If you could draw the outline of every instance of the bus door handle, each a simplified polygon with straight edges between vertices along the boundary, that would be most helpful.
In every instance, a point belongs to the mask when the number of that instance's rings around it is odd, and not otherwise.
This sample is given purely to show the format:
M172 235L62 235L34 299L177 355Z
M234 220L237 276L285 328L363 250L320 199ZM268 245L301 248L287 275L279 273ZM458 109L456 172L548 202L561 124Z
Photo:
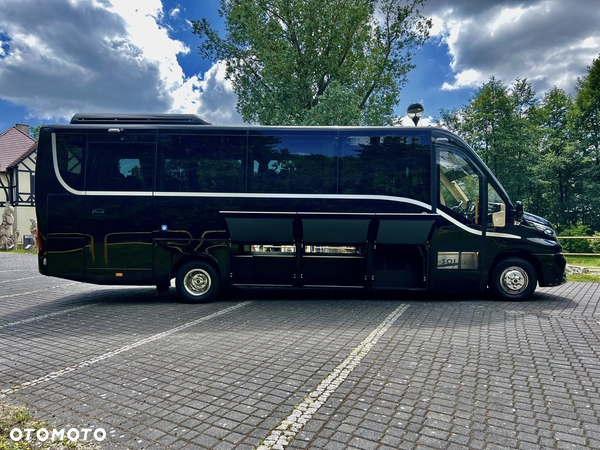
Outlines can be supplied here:
M103 215L105 211L103 210L105 209L95 209L93 210L92 211L92 215Z

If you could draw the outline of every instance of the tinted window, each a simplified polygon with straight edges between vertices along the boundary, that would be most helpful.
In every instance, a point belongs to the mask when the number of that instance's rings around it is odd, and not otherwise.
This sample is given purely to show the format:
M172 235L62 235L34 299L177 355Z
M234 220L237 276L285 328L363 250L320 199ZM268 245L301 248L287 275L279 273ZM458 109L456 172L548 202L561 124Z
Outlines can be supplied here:
M480 191L481 177L478 171L468 159L460 152L453 149L444 149L439 151L438 156L438 170L440 197L439 199L440 207L461 221L468 224L480 224L482 211L480 201L481 195Z
M506 205L502 198L498 193L494 187L488 182L488 206L487 210L488 214L488 227L504 227L506 224Z
M337 141L335 132L325 132L321 133L302 131L297 132L288 130L277 131L265 132L258 135L251 135L249 139L250 188L251 192L277 193L336 193L336 147Z
M88 135L88 148L86 189L92 191L153 191L155 143L155 132L143 133L144 132L123 133L105 133L96 135L92 134Z
M166 134L161 136L159 140L159 161L158 190L168 192L245 192L246 188L245 170L246 160L246 136L212 135L200 134Z
M428 135L387 136L383 135L363 135L357 134L344 136L342 140L342 152L340 160L340 170L339 181L341 194L384 195L403 197L419 200L426 203L430 203L430 162L430 140Z
M59 171L62 178L71 188L78 190L84 190L84 184L83 157L86 144L86 136L79 134L56 134L56 143L57 159Z

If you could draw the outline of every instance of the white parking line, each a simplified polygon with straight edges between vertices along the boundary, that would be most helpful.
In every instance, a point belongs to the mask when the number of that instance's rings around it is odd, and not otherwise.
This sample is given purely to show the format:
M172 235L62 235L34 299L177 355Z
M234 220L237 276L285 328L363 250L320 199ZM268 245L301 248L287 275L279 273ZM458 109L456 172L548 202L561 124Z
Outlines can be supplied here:
M13 283L21 281L26 280L37 278L41 278L44 276L42 275L35 275L37 276L26 277L18 279L12 279L4 280L0 280L0 283Z
M76 285L80 285L83 283L79 283L75 282L76 283L61 284L63 285L54 286L46 288L43 288L35 290L10 294L0 296L0 299L2 299L25 295L51 290L59 288L67 287Z
M55 371L43 376L0 391L0 399L10 394L35 385L46 382L77 370L81 368L89 366L140 346L157 340L196 325L248 305L253 301L246 301L219 311L204 317L191 321L179 326L138 341L103 354L57 371Z
M313 391L308 394L300 404L296 406L290 415L278 424L255 450L269 450L273 449L282 450L294 439L296 435L335 391L360 363L363 358L367 355L385 333L406 310L410 306L402 304L389 315L322 381Z
M17 321L2 325L0 323L0 329L7 327L38 321L40 321L49 317L53 317L71 312L88 308L94 306L98 305L98 303L94 303L90 304L71 308L39 316L32 317L30 318Z

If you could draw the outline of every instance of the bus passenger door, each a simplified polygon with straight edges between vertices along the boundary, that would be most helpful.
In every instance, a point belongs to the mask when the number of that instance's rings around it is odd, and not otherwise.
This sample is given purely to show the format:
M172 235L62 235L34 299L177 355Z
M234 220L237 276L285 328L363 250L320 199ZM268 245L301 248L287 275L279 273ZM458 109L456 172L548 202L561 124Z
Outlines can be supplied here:
M442 216L435 237L435 247L436 259L434 259L435 290L450 290L479 291L485 287L484 271L485 227L487 220L487 201L483 191L484 179L481 171L466 153L454 147L439 146L437 154L437 171L439 195L437 212Z
M146 131L121 129L121 131L104 132L88 135L88 148L86 186L86 219L87 229L85 259L86 281L104 284L153 284L152 265L152 234L155 223L152 191L153 187L156 131L151 129Z

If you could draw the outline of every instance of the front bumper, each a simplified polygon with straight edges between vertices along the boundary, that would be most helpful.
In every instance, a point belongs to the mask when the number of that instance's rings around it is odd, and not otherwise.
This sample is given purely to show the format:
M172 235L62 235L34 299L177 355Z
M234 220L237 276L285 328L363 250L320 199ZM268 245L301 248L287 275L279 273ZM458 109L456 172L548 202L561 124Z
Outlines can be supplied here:
M566 266L566 259L563 253L557 253L555 254L536 254L534 255L540 265L539 284L540 287L557 286L566 283L566 274L565 270Z

